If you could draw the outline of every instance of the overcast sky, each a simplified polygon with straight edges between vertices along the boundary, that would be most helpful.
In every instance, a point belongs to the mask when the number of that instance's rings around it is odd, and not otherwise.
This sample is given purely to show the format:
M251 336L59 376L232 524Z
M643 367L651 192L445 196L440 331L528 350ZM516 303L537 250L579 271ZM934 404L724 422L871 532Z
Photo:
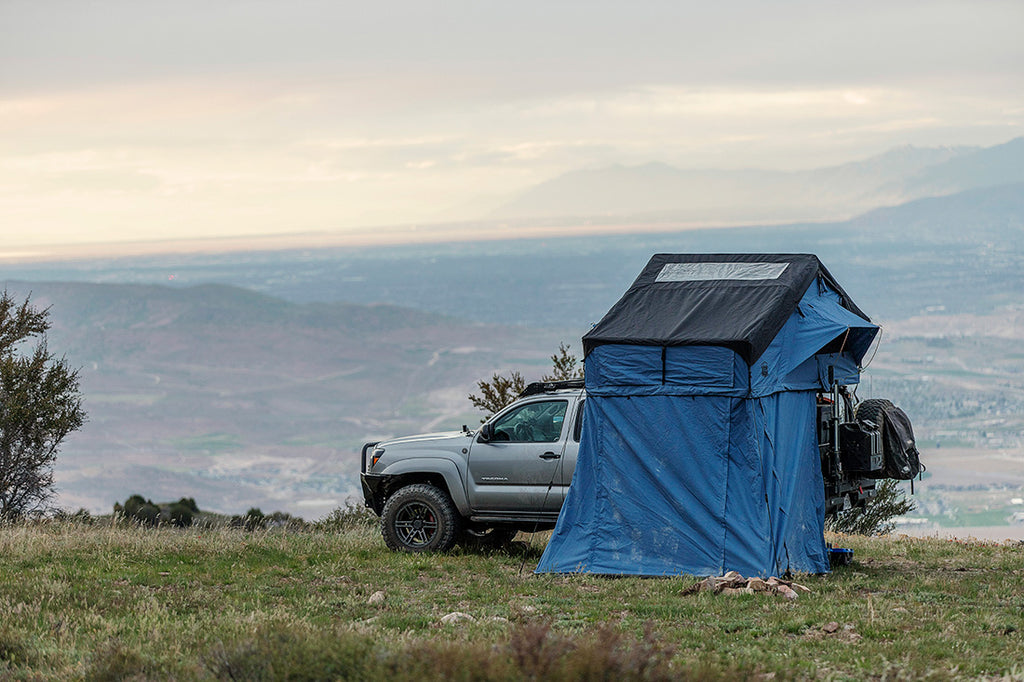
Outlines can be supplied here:
M660 161L687 168L806 168L863 158L895 146L992 145L1024 133L1024 1L688 2L536 2L344 2L0 0L0 223L7 251L36 243L135 240L352 229L473 218L523 188L572 169Z

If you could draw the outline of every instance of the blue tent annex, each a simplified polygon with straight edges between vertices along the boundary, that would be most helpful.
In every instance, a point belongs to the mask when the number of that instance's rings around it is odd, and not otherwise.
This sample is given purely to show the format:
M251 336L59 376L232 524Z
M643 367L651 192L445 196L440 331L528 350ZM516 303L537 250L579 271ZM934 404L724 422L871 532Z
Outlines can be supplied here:
M877 331L814 255L754 254L655 255L630 288L584 338L586 398L583 429L575 473L553 535L539 563L537 572L655 575L720 575L732 569L746 576L829 571L823 530L825 504L816 425L816 394L829 388L829 372L839 384L857 384L860 364Z

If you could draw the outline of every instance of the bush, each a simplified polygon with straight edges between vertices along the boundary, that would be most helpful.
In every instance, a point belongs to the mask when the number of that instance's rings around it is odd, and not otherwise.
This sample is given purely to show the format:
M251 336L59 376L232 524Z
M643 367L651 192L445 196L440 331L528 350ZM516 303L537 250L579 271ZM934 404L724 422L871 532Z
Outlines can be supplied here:
M169 519L173 526L180 527L188 527L193 524L195 511L192 506L179 502L172 505L169 510Z
M185 506L189 508L193 513L199 513L199 509L193 497L187 498L182 497L176 504Z
M192 525L199 510L193 498L181 498L178 502L168 505L166 509L137 493L129 497L123 505L115 502L114 509L114 514L148 527L155 527L162 521L168 522L177 527L188 527Z
M907 500L897 481L885 478L876 484L876 494L868 502L864 508L855 508L826 517L825 526L828 531L869 536L889 534L895 527L894 518L901 516L915 509L917 504L912 500Z
M136 494L129 497L125 502L123 506L119 504L114 504L114 513L123 515L125 519L134 521L144 526L150 527L154 527L158 525L161 517L161 511L158 505L140 495Z
M230 527L239 527L249 531L260 529L265 529L267 526L267 518L260 509L255 507L250 509L243 515L236 515L232 517L229 523Z
M366 506L348 501L345 505L334 510L325 517L314 524L316 530L326 532L341 532L353 528L364 527L369 528L376 527L379 521L377 516Z

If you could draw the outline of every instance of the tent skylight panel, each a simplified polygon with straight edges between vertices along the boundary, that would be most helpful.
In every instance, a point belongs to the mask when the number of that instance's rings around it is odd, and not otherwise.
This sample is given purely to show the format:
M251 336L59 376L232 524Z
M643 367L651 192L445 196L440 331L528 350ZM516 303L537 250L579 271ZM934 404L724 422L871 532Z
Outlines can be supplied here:
M752 263L730 262L690 262L688 263L668 263L663 266L656 277L655 283L712 281L729 280L758 281L778 279L787 269L789 263Z

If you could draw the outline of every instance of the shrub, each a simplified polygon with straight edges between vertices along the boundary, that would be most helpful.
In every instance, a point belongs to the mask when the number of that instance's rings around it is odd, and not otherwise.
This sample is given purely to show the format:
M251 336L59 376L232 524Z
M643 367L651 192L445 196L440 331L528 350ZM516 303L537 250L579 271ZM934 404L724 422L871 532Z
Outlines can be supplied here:
M230 527L243 528L248 531L260 529L265 529L267 525L267 518L259 508L253 507L248 510L244 515L236 515L232 517L229 523Z
M828 516L825 525L826 529L835 532L870 536L889 534L895 527L894 518L901 516L915 509L917 504L912 500L907 500L897 481L885 478L876 485L876 494L868 502L864 508L855 508Z
M190 497L186 498L182 497L176 504L183 505L187 507L194 513L199 513L199 509L194 499Z
M195 510L189 505L179 502L172 505L169 510L169 517L172 524L177 527L190 527L193 523Z
M148 500L140 495L136 494L131 496L125 501L124 505L115 504L114 509L115 514L123 514L124 518L130 520L134 521L144 526L153 527L157 526L160 520L161 512L160 508L150 500Z
M325 517L314 524L316 530L327 532L339 532L358 527L375 527L378 523L378 518L370 509L363 505L347 501L345 505L334 510Z

